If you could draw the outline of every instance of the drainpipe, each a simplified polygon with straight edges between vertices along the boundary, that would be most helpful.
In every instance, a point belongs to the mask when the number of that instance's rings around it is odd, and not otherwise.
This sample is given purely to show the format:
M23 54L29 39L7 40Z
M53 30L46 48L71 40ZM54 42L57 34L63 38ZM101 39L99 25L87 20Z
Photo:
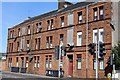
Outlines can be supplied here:
M88 4L86 7L86 78L88 77L88 73L87 75L88 71Z

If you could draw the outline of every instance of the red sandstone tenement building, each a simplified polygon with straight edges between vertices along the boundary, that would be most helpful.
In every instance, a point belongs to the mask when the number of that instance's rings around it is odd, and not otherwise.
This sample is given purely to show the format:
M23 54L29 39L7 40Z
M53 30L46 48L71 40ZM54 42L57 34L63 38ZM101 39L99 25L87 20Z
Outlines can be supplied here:
M98 37L101 42L102 40L105 44L106 54L104 58L104 60L99 60L98 62L99 78L105 78L105 70L104 70L107 65L107 61L111 52L112 46L111 47L112 35L112 30L110 25L111 19L111 2L96 2L98 3L92 2L81 2L74 4L72 4L68 2L59 2L58 9L41 15L30 18L17 25L13 27L8 29L8 34L7 55L7 59L6 61L7 65L7 69L10 70L13 68L17 71L19 67L19 72L23 72L36 74L45 75L47 74L47 71L58 70L59 68L59 61L54 58L55 56L54 57L55 46L64 46L66 49L66 55L61 57L61 62L60 66L64 73L64 77L73 76L73 77L86 78L95 78L95 67L96 69L95 62L95 56L91 55L88 51L89 47L85 48L91 43L96 43ZM69 50L69 48L68 44L73 46L73 50ZM88 65L87 67L86 69L86 65ZM88 34L87 32L88 29Z

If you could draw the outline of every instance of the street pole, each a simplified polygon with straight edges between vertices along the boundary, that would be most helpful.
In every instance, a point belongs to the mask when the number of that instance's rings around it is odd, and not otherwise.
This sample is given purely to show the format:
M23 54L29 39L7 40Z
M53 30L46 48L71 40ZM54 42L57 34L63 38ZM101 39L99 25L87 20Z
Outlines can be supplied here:
M114 76L113 75L114 80L115 80L115 64L113 62L113 74ZM113 54L113 61L114 59L114 52Z
M59 63L58 74L59 79L60 77L60 69L61 57L61 44L59 47Z
M98 80L98 60L99 48L99 40L97 35L96 47L96 80ZM98 34L98 30L97 28L97 32Z

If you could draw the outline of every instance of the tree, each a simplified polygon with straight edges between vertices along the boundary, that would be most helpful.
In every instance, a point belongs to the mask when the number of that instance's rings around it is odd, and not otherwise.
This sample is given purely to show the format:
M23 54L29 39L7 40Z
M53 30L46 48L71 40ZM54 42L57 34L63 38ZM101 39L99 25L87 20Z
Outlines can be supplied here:
M118 42L118 44L113 47L112 52L113 53L115 54L114 58L115 68L116 70L120 70L120 42Z

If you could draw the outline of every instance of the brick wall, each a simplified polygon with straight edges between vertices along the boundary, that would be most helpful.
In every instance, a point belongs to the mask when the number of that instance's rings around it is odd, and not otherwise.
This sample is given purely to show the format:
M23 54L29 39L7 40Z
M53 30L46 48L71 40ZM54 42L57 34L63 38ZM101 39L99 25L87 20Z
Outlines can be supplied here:
M29 63L29 67L27 68L27 72L36 74L45 75L46 73L45 63L46 59L46 55L52 55L52 70L58 70L58 60L54 60L54 49L55 45L59 45L60 35L60 34L64 34L64 46L68 47L67 46L67 30L69 26L67 24L67 17L68 13L62 13L57 16L45 18L45 19L37 21L33 23L30 23L23 25L26 26L26 35L23 37L25 38L24 51L22 52L17 52L17 44L18 40L20 43L21 41L22 36L18 37L15 42L14 39L10 39L10 31L14 30L14 34L15 34L18 36L18 32L17 31L19 27L21 32L23 26L12 28L8 30L9 37L8 38L8 49L9 47L9 43L14 43L14 45L13 52L6 51L8 52L7 57L7 67L8 65L8 58L11 57L12 57L12 66L16 66L16 57L19 57L18 64L19 62L19 67L21 67L21 57L24 57L24 63L26 63L26 57L29 57L29 55L38 56L40 56L40 67L38 68L34 68L34 59L30 62ZM73 52L66 53L69 54L73 54L73 77L86 78L86 77L93 78L95 77L95 70L93 70L93 56L91 56L90 52L88 55L88 68L86 71L86 23L85 25L86 19L86 9L84 6L83 8L79 8L75 10L73 10L74 16L74 37L73 36L74 45ZM110 24L111 18L111 3L98 3L96 4L90 5L88 10L89 14L89 20L88 29L89 27L88 34L88 43L92 43L93 41L93 29L98 28L104 28L104 42L108 45L105 45L106 51L104 66L108 65L106 63L109 56L111 52L111 41L112 37ZM93 8L98 7L99 9L99 6L104 6L104 19L102 20L93 21ZM69 60L68 58L67 55L63 57L63 64L64 76L66 77L70 76L68 74L68 70L69 64L68 66ZM48 36L53 36L53 40L52 42L53 48L51 49L46 49L46 37ZM77 60L77 54L82 54L82 69L80 70L77 69L77 63L76 58ZM54 29L49 31L47 31L47 20L51 20L52 18L54 21ZM78 31L82 31L82 46L76 46L77 44L77 32L80 32ZM35 26L37 22L42 22L42 32L40 33L36 33L36 26ZM40 46L40 50L35 50L35 39L37 38L41 38ZM28 53L26 52L26 48L27 40L30 40L32 37L32 41L30 41L31 45L31 49L32 51ZM77 13L80 11L82 11L83 16L83 20L81 24L78 24L78 18ZM34 34L33 36L29 35L27 35L27 26L30 25L31 29L31 34L33 31L32 24L34 27ZM61 16L64 16L65 23L64 21L65 27L61 28L60 23L60 18ZM99 77L105 77L104 74L104 70L99 70Z

